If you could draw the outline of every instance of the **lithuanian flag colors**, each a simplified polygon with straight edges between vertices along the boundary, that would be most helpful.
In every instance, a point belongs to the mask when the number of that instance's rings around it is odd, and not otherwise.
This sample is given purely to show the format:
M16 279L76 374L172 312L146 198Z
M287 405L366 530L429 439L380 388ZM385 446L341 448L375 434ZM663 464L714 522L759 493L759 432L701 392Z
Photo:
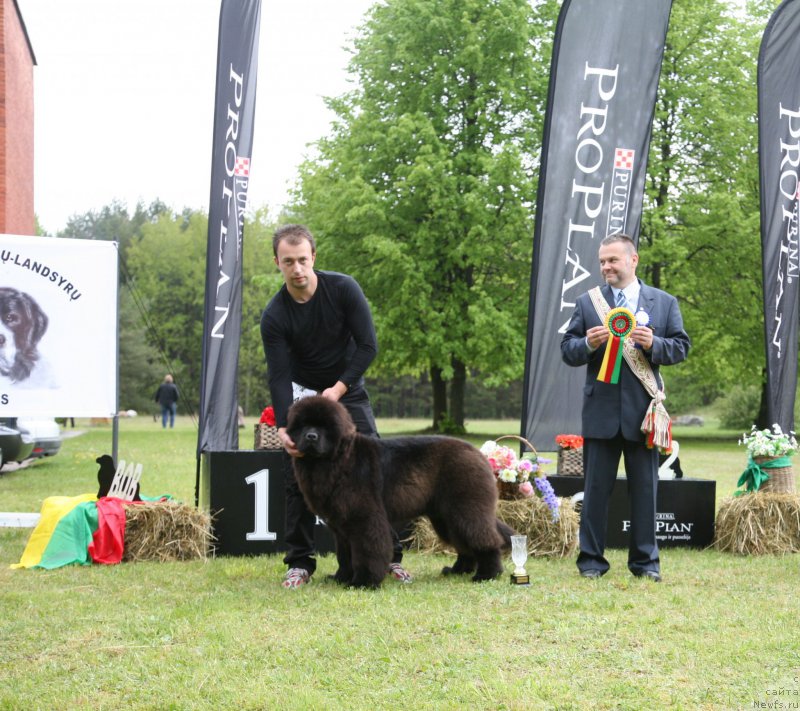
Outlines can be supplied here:
M96 494L91 493L72 497L56 496L46 498L42 506L40 520L31 535L19 563L10 567L15 568L40 568L51 569L74 563L88 565L93 562L111 564L121 562L124 547L125 513L123 503L127 505L131 503L108 497L97 499Z

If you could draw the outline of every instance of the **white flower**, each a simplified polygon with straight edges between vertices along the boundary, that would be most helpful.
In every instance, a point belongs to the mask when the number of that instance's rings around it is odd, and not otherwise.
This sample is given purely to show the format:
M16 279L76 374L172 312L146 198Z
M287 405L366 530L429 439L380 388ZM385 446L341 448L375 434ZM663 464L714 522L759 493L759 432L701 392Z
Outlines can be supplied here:
M496 449L498 445L495 441L489 440L484 443L480 448L480 452L485 456L487 456L492 453Z
M512 483L516 481L516 471L512 469L506 468L499 471L498 478L502 481Z
M784 433L776 422L772 427L772 432L768 429L758 430L753 426L750 433L743 435L738 444L745 444L748 454L752 457L780 457L793 454L797 447L797 443L794 432Z

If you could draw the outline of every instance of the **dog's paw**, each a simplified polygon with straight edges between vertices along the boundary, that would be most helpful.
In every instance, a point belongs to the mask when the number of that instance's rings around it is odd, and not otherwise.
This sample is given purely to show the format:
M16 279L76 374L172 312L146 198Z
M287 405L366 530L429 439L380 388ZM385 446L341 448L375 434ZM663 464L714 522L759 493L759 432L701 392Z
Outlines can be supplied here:
M329 579L339 584L344 585L349 585L352 579L352 573L348 571L344 572L340 569L334 574L326 576L328 580Z
M441 573L444 576L463 575L465 571L457 570L455 566L446 566L442 568Z

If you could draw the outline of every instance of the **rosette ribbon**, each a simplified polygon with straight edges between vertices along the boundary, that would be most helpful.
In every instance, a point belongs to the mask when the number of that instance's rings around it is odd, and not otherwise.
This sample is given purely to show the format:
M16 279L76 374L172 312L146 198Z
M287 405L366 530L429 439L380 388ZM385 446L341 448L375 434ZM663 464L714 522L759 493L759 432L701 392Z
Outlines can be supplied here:
M608 312L605 323L610 333L610 337L607 341L602 363L597 377L599 381L612 384L618 384L623 355L624 340L636 326L636 320L634 314L626 307L617 307Z

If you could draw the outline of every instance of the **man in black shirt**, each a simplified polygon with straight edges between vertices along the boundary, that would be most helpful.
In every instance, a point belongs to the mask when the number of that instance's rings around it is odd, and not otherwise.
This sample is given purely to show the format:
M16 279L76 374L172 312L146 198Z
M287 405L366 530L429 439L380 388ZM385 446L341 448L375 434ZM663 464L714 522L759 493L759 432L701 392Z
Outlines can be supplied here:
M313 237L305 226L289 224L277 229L273 239L274 260L283 274L284 284L271 300L262 314L261 331L268 368L269 383L279 436L288 455L299 456L295 444L286 433L287 413L293 401L307 394L319 394L344 405L353 419L358 433L378 437L374 416L364 384L363 374L377 354L377 340L369 306L359 284L349 275L315 270L316 246ZM286 535L287 553L283 561L290 567L283 582L284 587L294 588L308 582L316 569L313 540L314 516L308 509L293 476L288 479L286 490ZM390 572L398 580L409 583L412 577L401 567L402 551L399 541L395 541L395 552Z

